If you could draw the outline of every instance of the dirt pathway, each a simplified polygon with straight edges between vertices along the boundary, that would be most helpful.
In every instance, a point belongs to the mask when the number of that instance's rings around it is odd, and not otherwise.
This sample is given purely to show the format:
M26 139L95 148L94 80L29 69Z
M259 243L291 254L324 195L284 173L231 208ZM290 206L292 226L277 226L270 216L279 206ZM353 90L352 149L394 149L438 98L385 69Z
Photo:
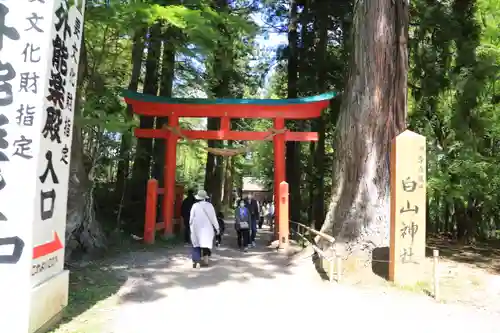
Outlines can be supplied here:
M226 237L221 248L215 251L210 268L193 269L189 257L189 248L183 247L167 250L131 253L113 262L112 269L127 275L127 281L118 292L116 305L108 310L107 322L99 331L80 329L78 333L125 333L168 332L173 330L187 332L198 332L202 330L215 330L220 333L242 331L281 332L349 329L353 332L361 332L366 329L372 332L479 332L483 333L500 332L500 317L496 314L462 306L438 304L427 297L398 292L371 291L320 281L310 262L305 260L301 265L289 266L286 256L264 246L264 239L268 239L268 232L262 232L259 246L248 253L242 253L234 249L235 237ZM232 233L233 226L229 225L227 229Z

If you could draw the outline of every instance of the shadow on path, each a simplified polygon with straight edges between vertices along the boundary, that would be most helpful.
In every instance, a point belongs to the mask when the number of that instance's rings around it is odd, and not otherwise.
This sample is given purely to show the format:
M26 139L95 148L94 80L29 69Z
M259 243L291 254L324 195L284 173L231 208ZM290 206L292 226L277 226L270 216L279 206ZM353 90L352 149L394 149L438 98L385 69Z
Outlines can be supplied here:
M473 265L479 268L484 269L494 274L500 274L500 240L494 240L479 242L473 245L465 245L441 235L428 236L427 245L428 245L426 255L430 257L432 256L432 249L439 249L440 256L453 261Z
M119 293L119 302L123 304L130 302L153 302L169 296L170 291L177 289L194 290L202 288L212 287L225 283L244 283L252 279L274 279L277 275L290 274L287 257L266 245L271 235L268 229L260 229L257 238L257 247L244 253L237 249L236 235L232 221L228 221L224 238L221 247L213 249L213 254L210 261L210 267L193 269L190 257L190 246L180 246L170 249L156 249L150 252L135 252L119 258L111 264L112 269L127 276L127 282Z
M64 310L61 321L56 324L53 328L54 332L59 332L58 328L63 326L67 323L69 323L92 308L105 307L109 301L120 289L125 284L127 280L125 276L120 276L108 268L95 263L91 263L86 265L68 267L70 270L69 293L68 305ZM110 317L100 316L91 324L97 327L107 321Z
M131 251L116 258L100 262L96 270L104 271L115 274L117 286L125 278L126 282L114 296L104 302L105 306L96 306L61 329L58 333L79 332L120 333L161 332L179 327L186 332L198 332L211 327L222 333L238 330L249 331L266 327L265 331L319 331L327 329L326 318L340 318L340 322L355 323L356 332L369 331L375 332L394 331L398 328L407 327L407 332L466 332L497 333L500 317L463 307L438 304L426 297L421 297L396 291L366 290L340 284L320 282L306 250L295 256L296 265L290 265L290 259L284 254L266 246L270 233L266 230L260 232L257 248L247 254L236 250L236 241L233 225L228 222L227 233L221 248L214 251L211 267L204 269L192 269L189 247L162 248L157 245L146 250ZM95 285L107 285L108 276L103 275L90 282ZM241 318L252 324L254 313L258 326L247 325L235 326ZM110 292L117 289L115 285L110 285ZM421 318L415 322L415 313ZM359 320L359 313L363 314L363 320Z

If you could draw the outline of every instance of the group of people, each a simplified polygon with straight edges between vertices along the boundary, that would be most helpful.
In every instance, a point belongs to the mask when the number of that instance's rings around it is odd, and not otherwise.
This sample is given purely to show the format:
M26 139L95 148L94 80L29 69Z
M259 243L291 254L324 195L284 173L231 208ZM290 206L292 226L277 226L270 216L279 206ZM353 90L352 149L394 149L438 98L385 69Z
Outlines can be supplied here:
M247 251L249 247L255 247L255 241L258 229L261 229L265 221L270 226L272 226L274 218L274 204L271 202L260 202L253 198L253 194L248 194L247 198L243 199L238 199L234 216L235 216L235 226L237 233L237 239L238 247L243 251Z
M261 229L263 224L265 223L266 224L272 228L274 220L275 214L274 202L272 201L264 201L261 205L260 213L259 228Z
M205 190L199 190L195 196L193 190L189 190L187 196L182 203L181 212L184 223L184 232L185 242L191 244L192 248L192 254L193 268L208 266L212 248L215 240L216 247L221 244L225 228L224 217L221 212L216 213L214 206L210 203L208 195ZM274 215L274 205L271 201L262 203L257 201L250 193L246 198L237 200L237 205L235 209L235 227L237 234L237 244L239 249L243 251L247 251L249 247L255 247L255 242L258 228L261 229L264 222L272 226Z

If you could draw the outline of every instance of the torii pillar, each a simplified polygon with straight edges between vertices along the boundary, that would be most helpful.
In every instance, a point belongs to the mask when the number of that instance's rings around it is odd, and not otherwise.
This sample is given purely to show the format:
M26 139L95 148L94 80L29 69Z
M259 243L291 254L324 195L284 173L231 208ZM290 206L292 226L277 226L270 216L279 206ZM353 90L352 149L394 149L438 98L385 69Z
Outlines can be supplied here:
M274 196L275 218L274 229L275 239L278 235L280 216L280 184L285 181L286 177L285 162L286 164L285 147L285 133L275 135L273 139L274 153ZM284 118L274 118L274 126L275 130L283 130L285 127L285 122Z

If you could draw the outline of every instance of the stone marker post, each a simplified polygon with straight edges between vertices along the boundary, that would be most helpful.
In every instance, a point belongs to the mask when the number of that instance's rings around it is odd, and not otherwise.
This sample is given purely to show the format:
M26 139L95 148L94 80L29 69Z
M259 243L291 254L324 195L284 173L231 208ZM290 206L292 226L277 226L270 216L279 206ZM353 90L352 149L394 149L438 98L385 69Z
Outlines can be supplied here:
M0 332L19 333L30 333L38 331L56 318L68 302L68 271L64 271L64 252L67 196L77 78L83 23L84 0L68 2L64 0L1 0L0 5L0 307Z
M290 225L289 216L289 187L288 182L282 181L279 186L280 186L280 197L278 202L280 213L277 223L275 223L278 227L278 240L279 240L278 244L280 249L285 249L289 244L289 223Z
M426 141L425 137L411 131L407 130L393 139L391 148L390 191L391 198L390 251L389 280L401 285L414 283L419 268L418 263L425 258L426 212Z

